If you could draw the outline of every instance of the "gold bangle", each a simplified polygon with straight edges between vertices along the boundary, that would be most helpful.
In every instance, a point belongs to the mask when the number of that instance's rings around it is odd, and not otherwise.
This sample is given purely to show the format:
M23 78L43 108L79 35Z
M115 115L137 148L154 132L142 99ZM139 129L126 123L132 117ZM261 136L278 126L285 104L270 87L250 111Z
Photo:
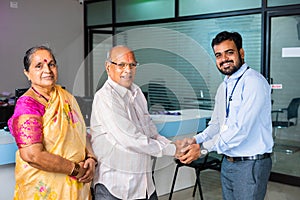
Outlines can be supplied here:
M73 163L75 164L73 169L70 175L68 176L73 176L74 177L78 175L79 174L80 166L78 163Z
M94 160L96 164L94 165L97 166L98 164L98 163L97 159L93 156L87 155L86 158L86 160L89 159L89 158Z

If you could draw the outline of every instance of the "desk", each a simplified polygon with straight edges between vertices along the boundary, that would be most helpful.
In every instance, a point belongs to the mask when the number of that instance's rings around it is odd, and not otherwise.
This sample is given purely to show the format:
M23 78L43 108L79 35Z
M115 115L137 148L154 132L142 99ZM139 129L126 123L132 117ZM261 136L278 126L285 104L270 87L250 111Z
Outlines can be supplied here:
M210 118L212 111L208 110L190 109L174 111L171 112L180 112L182 115L150 115L157 128L160 134L170 139L179 139L183 137L191 137L187 134L191 134L193 135L205 129L207 119ZM14 138L10 133L0 129L0 164L7 164L15 162L15 153L17 149Z
M174 113L178 112L182 114L180 115L151 115L151 117L157 128L159 133L164 136L168 138L178 136L194 133L195 134L204 130L206 126L207 120L211 117L212 111L210 110L188 109L184 109L186 110L169 111Z
M17 150L18 149L13 136L9 133L11 132L4 131L3 129L0 129L0 165L15 163L15 153Z
M150 115L157 128L160 134L174 141L180 139L187 137L193 137L196 133L205 130L207 120L211 117L212 111L210 110L188 109L184 110L172 111L173 112L180 112L182 115ZM174 158L169 156L165 156L157 159L155 164L154 177L155 183L158 196L170 193L171 185L175 169L175 165ZM184 189L195 185L195 171L191 168L183 167L178 173L177 181L175 187L174 191Z

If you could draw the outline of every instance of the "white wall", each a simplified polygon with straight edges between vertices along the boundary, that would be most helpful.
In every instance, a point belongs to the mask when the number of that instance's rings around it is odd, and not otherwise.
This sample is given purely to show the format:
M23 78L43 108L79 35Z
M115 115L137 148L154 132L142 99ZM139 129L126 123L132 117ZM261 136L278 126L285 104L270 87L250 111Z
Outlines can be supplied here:
M78 71L83 61L84 42L83 37L83 5L79 4L79 0L1 0L0 3L0 86L0 92L6 91L14 93L15 88L23 88L29 86L28 82L23 73L23 58L26 50L33 46L37 45L48 44L55 54L59 67L59 84L64 85L68 90L72 92L75 78ZM18 8L10 8L10 1L18 3ZM83 73L76 79L82 79L82 88L84 88Z
M23 73L23 58L26 50L33 46L37 45L48 44L53 50L59 66L59 83L65 86L68 90L72 92L75 77L83 81L77 80L81 84L84 89L83 75L82 71L77 77L76 75L83 60L83 48L84 44L83 37L83 5L79 4L78 0L0 0L0 93L6 91L14 93L15 88L23 88L29 86L28 82ZM13 198L13 194L15 181L14 174L14 164L0 165L0 200L8 200ZM18 2L18 8L10 8L10 1Z

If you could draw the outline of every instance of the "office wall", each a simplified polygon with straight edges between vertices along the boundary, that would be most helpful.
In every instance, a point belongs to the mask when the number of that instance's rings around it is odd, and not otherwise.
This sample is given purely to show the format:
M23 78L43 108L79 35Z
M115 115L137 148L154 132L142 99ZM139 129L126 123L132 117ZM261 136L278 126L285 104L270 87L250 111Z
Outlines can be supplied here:
M15 88L29 87L29 84L23 72L23 57L26 50L31 47L37 45L47 45L52 48L56 57L59 67L59 84L64 85L68 90L72 92L75 79L82 79L82 87L77 85L77 88L84 88L84 83L83 79L84 73L78 73L83 60L83 5L79 4L79 0L1 0L0 3L0 86L0 92L6 91L14 93ZM10 2L16 2L19 8L10 8Z

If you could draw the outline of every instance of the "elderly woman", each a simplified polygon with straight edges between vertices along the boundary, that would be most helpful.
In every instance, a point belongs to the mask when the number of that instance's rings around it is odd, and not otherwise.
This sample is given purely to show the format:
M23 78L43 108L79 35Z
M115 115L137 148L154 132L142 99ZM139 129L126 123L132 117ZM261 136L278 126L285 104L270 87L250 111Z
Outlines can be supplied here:
M13 115L8 122L10 130L15 139L19 149L16 154L16 161L15 176L16 180L15 193L15 199L26 200L24 199L71 200L86 200L91 198L90 189L90 183L93 177L97 162L87 138L85 123L78 105L74 97L60 86L56 84L58 74L56 61L51 49L44 46L38 46L28 50L24 58L24 72L31 84L31 86L24 95L19 98L16 104L15 110Z

